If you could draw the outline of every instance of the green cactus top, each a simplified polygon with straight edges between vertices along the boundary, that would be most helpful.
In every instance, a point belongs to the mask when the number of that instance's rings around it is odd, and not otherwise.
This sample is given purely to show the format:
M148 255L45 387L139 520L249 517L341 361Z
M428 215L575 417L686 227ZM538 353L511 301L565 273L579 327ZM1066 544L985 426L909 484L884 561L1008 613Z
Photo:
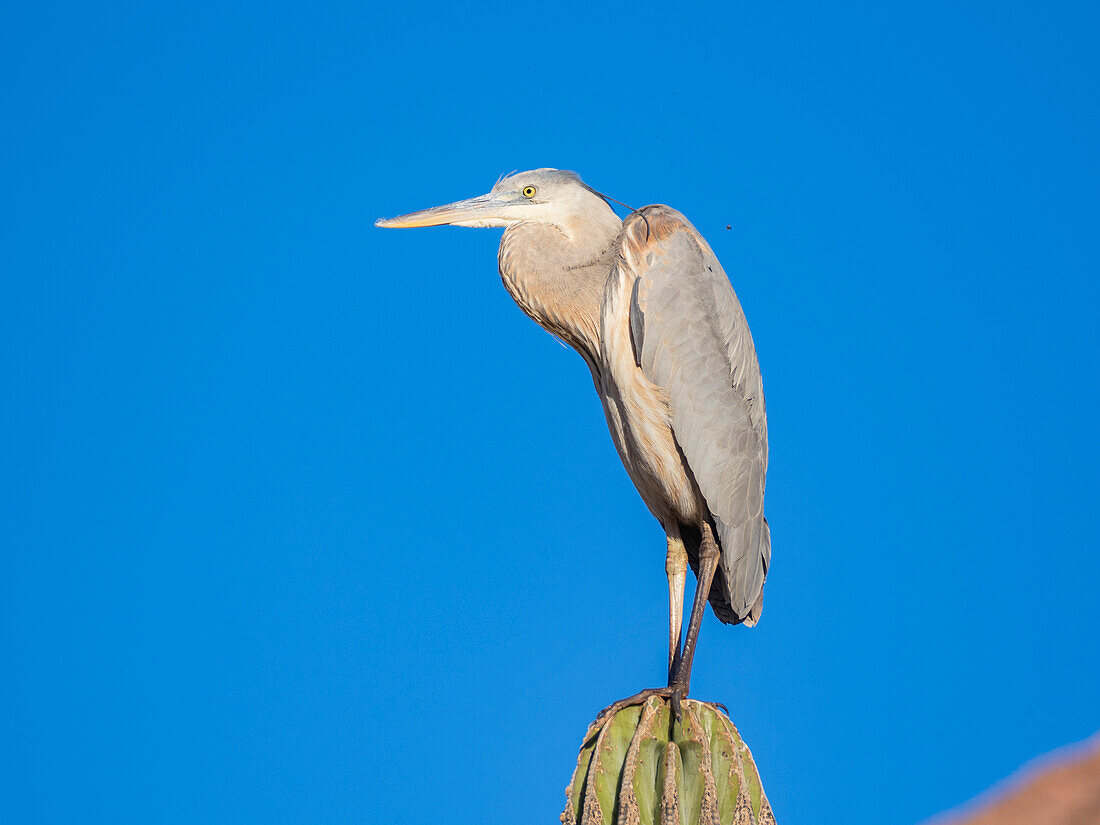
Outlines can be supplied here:
M681 721L674 720L669 701L661 696L650 696L644 703L627 707L596 720L588 729L567 794L567 806L560 819L565 825L774 825L775 820L762 788L755 763L733 724L715 705L685 699Z

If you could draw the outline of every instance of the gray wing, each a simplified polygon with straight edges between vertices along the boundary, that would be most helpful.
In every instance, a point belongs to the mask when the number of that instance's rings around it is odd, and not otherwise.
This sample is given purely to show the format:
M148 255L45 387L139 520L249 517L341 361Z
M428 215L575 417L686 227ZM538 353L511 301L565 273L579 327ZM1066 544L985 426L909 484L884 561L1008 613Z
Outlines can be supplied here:
M648 379L668 392L674 434L714 518L721 547L721 573L726 592L710 593L714 610L722 621L756 623L762 606L762 590L770 559L770 533L762 510L768 454L766 417L761 375L752 338L738 300L714 253L687 219L669 207L655 206L629 217L624 228L623 263L636 275L631 302L631 329L637 363Z

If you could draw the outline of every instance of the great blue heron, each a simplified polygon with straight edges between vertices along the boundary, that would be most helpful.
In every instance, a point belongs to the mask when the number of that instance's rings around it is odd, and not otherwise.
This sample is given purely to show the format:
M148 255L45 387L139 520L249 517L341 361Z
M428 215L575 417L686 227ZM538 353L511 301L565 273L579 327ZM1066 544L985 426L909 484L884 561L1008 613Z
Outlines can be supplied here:
M762 510L769 447L762 381L752 337L734 290L709 245L681 213L661 204L635 210L622 222L605 199L572 172L545 168L506 175L485 195L377 222L379 227L422 227L446 224L471 227L504 227L497 261L504 286L522 310L538 324L573 347L588 363L617 451L638 492L667 535L666 569L669 591L669 686L642 692L670 694L677 709L688 692L693 656L707 599L721 622L751 626L761 617L763 587L770 559L770 532ZM698 580L685 643L680 647L686 566L690 564Z

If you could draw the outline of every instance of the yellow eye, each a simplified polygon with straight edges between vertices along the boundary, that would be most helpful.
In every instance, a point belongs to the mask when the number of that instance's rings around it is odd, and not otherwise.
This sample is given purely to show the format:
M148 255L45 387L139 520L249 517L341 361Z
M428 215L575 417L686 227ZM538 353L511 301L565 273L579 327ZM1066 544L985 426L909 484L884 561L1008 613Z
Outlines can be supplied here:
M536 188L533 186L527 186L522 190L522 194L527 198L533 198L536 193Z

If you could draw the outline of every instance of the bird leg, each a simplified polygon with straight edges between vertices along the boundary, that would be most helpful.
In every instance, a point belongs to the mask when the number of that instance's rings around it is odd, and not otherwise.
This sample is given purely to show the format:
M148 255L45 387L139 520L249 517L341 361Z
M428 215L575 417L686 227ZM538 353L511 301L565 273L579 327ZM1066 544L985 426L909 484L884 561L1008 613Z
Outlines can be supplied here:
M671 687L681 660L681 632L683 613L683 602L687 563L687 551L680 537L677 524L668 531L667 540L666 570L669 592L669 647L668 680L667 684Z
M719 551L712 527L707 521L702 524L702 539L699 552L699 563L696 590L681 661L671 684L674 708L679 705L679 701L687 697L689 688L693 658L701 624L719 557Z
M630 697L616 701L598 714L597 720L617 712L623 708L641 703L651 696L658 695L670 698L677 719L681 718L680 699L686 697L686 689L681 696L673 682L681 665L681 647L684 591L688 562L687 551L680 536L678 524L674 522L672 526L666 529L667 537L666 571L669 591L669 666L667 687L646 689Z

